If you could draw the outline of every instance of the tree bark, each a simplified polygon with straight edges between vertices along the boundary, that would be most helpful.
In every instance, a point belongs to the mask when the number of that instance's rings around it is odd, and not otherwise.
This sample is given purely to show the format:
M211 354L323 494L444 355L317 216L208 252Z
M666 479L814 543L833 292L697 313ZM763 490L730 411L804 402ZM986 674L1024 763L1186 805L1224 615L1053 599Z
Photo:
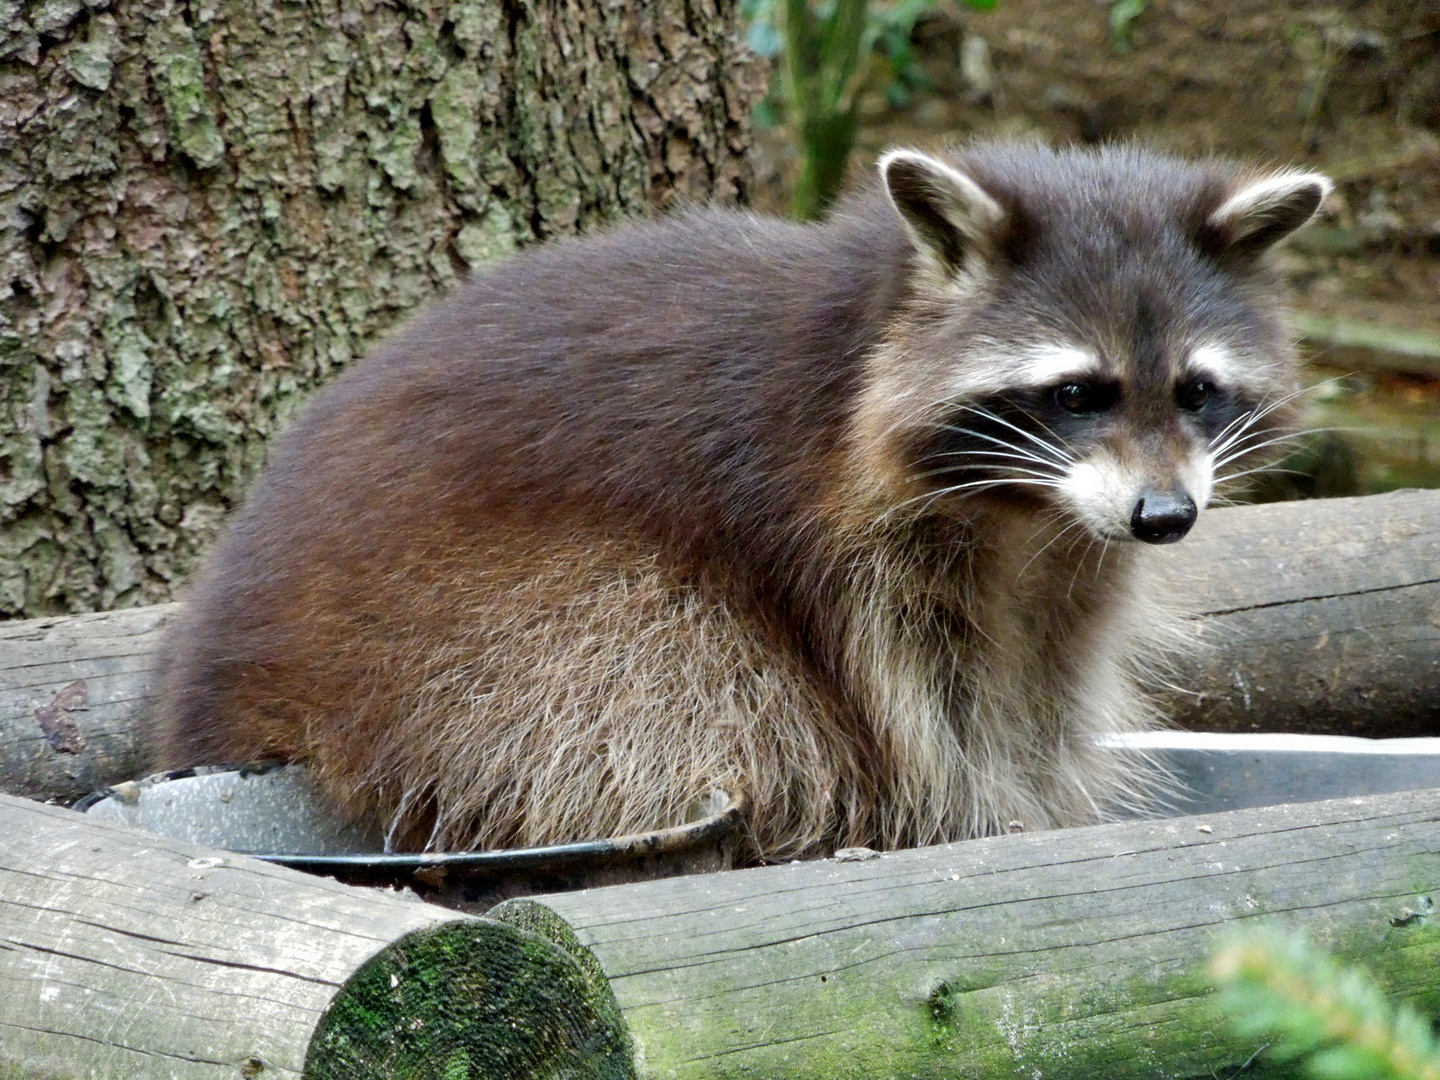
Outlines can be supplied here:
M744 201L749 112L764 88L762 71L737 41L737 0L585 0L319 0L283 5L216 0L21 0L0 4L0 614L36 616L167 600L262 461L267 440L306 394L362 353L392 324L487 260L537 240L574 233L679 200Z

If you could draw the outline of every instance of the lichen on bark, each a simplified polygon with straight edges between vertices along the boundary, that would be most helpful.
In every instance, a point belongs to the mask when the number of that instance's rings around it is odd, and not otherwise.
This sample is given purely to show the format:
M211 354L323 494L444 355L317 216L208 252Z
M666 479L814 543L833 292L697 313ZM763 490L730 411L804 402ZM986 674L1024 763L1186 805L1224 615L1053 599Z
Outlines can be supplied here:
M744 201L749 110L764 87L760 69L737 42L737 0L589 0L575 5L529 0L311 0L283 5L226 0L0 0L0 614L30 616L152 602L170 598L264 459L267 442L309 392L343 369L397 321L454 284L474 266L536 241L592 228L680 200Z

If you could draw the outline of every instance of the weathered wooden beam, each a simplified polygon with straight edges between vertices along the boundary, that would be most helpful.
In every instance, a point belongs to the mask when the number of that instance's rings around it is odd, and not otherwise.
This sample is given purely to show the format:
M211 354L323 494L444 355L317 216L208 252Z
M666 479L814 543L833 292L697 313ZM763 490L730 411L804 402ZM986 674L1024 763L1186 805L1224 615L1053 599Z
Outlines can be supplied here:
M74 800L105 786L139 775L146 767L140 742L141 722L152 696L154 661L163 629L179 610L178 603L111 612L0 623L0 791L40 799Z
M1195 648L1181 654L1162 705L1181 725L1201 730L1310 732L1384 737L1440 734L1440 491L1413 491L1366 497L1219 509L1205 515L1190 538L1159 553L1164 585L1180 608L1202 612ZM0 790L42 799L72 799L144 771L138 729L153 692L154 649L176 605L97 614L0 624Z
M1235 1075L1260 1049L1260 1041L1235 1038L1213 1008L1205 961L1229 928L1260 922L1305 931L1344 956L1363 962L1392 991L1433 1016L1440 1013L1440 790L994 838L892 853L864 861L825 860L539 897L594 955L614 991L634 1041L639 1076L672 1080L1029 1077L1107 1080ZM1283 1076L1261 1057L1249 1066L1247 1076ZM531 906L537 901L509 901L496 911Z
M1440 735L1440 491L1407 491L1363 497L1283 503L1218 510L1203 517L1192 537L1161 552L1165 582L1181 608L1201 613L1195 648L1180 655L1164 706L1180 725L1200 730L1300 732L1388 737Z
M631 1075L629 1043L605 981L548 939L511 924L467 917L389 892L354 888L239 856L96 821L71 811L0 795L0 1078L149 1080L466 1078L470 1080L522 1080L562 1076L580 1080L620 1080ZM516 1017L531 1025L517 1034Z

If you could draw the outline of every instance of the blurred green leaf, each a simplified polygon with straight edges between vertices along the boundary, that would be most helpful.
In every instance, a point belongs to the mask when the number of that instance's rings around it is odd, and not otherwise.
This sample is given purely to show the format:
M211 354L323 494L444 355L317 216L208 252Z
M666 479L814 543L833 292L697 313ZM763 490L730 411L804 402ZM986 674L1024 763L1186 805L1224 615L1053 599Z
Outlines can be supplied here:
M1128 51L1134 49L1133 32L1133 25L1146 8L1148 0L1115 0L1110 9L1111 45L1117 51Z
M817 218L839 192L854 139L860 95L868 88L881 89L891 107L902 108L912 101L915 93L933 85L910 43L917 21L934 6L935 0L891 0L887 3L861 0L742 0L742 12L748 21L747 44L757 54L778 59L776 80L755 119L764 127L787 120L800 136L801 168L794 196L794 213L801 218ZM973 9L993 9L997 0L966 0Z
M747 46L753 51L766 58L772 58L778 55L783 48L783 40L778 29L772 22L758 20L751 23L746 39Z
M1237 1033L1248 1038L1265 1034L1279 1039L1267 1051L1275 1061L1302 1059L1305 1071L1316 1080L1440 1080L1440 1048L1430 1024L1406 1004L1392 1005L1372 978L1358 967L1343 966L1302 936L1253 933L1235 939L1218 952L1210 968L1221 988L1221 1004Z

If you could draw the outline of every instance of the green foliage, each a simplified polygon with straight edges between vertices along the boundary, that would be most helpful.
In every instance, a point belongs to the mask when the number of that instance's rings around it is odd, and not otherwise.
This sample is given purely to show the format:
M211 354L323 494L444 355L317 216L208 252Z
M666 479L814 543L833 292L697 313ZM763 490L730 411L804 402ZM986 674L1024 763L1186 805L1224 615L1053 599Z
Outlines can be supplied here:
M1148 0L1115 0L1110 9L1111 45L1116 52L1126 52L1135 48L1132 33L1133 25L1146 8Z
M791 123L796 130L803 155L792 208L804 220L820 216L840 189L855 134L859 96L868 86L881 83L892 106L903 107L917 90L928 87L928 77L915 57L910 43L914 26L935 0L898 0L873 6L866 0L744 0L743 11L749 26L747 44L760 55L778 59L776 84L756 115L761 124ZM991 9L997 0L966 0L972 8Z
M1430 1024L1406 1004L1392 1005L1372 978L1357 967L1341 965L1300 935L1255 934L1237 939L1218 953L1210 970L1222 987L1221 1004L1238 1033L1247 1036L1269 1035L1279 1040L1267 1051L1277 1060L1304 1059L1305 1072L1316 1080L1440 1080L1440 1048Z

